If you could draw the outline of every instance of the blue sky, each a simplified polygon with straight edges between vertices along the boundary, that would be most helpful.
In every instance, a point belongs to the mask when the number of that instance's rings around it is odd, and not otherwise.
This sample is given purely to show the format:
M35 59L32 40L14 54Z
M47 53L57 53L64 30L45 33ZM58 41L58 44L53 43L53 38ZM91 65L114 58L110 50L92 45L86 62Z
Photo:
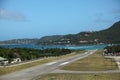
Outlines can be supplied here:
M25 38L39 38L43 36L54 35L74 34L78 33L82 31L93 31L105 29L109 27L115 22L120 20L120 0L0 0L0 40L18 39Z

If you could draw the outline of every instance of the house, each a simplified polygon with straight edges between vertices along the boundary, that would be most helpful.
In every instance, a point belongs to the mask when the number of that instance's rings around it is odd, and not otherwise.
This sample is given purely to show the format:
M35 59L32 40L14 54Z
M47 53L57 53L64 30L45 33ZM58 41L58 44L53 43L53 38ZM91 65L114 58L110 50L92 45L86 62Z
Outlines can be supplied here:
M13 61L11 61L12 64L16 63L20 63L21 61L21 59L19 58L14 58Z
M0 65L5 66L6 64L7 66L9 62L6 58L0 57Z

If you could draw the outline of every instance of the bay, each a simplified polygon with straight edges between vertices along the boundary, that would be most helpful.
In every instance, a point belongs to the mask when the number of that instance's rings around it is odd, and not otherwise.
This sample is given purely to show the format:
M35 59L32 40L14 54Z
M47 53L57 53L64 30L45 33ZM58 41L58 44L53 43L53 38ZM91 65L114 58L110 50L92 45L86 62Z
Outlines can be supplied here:
M9 44L5 45L7 44L3 45L0 45L0 47L7 48L26 48L37 49L41 49L54 48L63 48L67 49L80 50L88 50L101 49L105 49L103 48L109 45L107 44L92 45L80 46L70 46L66 45L68 46L60 45L49 45L45 46L41 45L27 44L11 44L13 45Z

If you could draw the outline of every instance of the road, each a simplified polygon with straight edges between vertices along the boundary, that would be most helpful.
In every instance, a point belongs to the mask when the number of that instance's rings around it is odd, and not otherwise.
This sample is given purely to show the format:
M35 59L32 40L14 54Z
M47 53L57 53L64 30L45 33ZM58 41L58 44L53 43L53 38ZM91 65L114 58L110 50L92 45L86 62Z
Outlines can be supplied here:
M39 76L39 77L43 75L51 72L55 70L60 69L58 68L67 64L75 61L81 59L90 55L94 53L96 50L90 50L90 51L83 53L85 54L80 54L67 58L59 60L53 62L47 63L33 67L26 69L16 72L11 73L6 75L0 76L0 80L33 80L37 77Z

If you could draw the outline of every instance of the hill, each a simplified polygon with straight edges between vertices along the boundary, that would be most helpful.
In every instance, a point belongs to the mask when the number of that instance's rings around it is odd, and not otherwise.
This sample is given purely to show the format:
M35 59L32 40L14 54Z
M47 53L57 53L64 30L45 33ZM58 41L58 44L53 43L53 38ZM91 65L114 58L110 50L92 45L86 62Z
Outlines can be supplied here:
M37 43L39 39L14 39L12 40L0 41L0 44L36 44Z
M119 37L120 31L120 21L117 22L107 29L93 32L81 32L77 34L70 34L62 36L58 35L60 36L48 36L41 38L38 42L38 44L47 45L77 45L92 44L103 44L116 43L120 43L120 35Z

